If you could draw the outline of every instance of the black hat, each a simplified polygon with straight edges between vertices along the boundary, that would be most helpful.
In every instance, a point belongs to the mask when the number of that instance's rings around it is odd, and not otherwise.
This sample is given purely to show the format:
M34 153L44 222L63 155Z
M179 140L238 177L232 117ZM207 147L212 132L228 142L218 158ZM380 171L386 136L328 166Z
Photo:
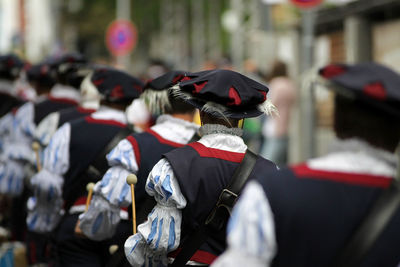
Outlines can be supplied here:
M63 64L78 63L85 63L88 61L87 60L83 55L78 53L73 52L71 53L67 53L60 56L55 56L48 59L46 61L50 68L57 69Z
M59 71L64 78L66 84L71 86L75 88L80 88L80 86L84 78L88 75L93 71L94 67L84 63L71 63L67 64L64 64L61 68L60 66Z
M170 71L154 79L147 82L145 86L144 91L141 97L145 102L151 113L156 114L160 114L165 113L165 111L171 108L171 104L169 99L170 93L170 88L178 83L183 81L188 80L192 77L192 73L186 71L177 70L173 71Z
M99 92L104 96L106 101L112 103L123 103L130 104L131 101L139 97L143 90L144 85L142 81L122 71L116 69L110 68L96 68L93 72L91 79L92 84L96 87Z
M48 64L46 63L40 63L38 64L32 65L27 68L26 71L27 80L29 81L33 81L37 82L42 85L47 87L51 87L54 85L55 81L51 74L50 75L50 70Z
M172 93L177 96L180 97L190 104L203 111L211 114L215 116L239 119L259 116L264 113L269 114L276 111L275 107L267 99L267 94L269 90L267 87L239 73L233 71L217 69L213 70L191 73L188 80L181 81L177 86L172 87Z
M9 80L15 80L19 75L20 71L24 68L25 62L17 56L14 54L6 54L8 55L4 55L0 56L0 78L6 79Z
M60 56L51 57L44 62L49 66L50 72L54 79L61 79L63 84L64 82L65 84L65 79L64 75L66 74L66 70L70 69L70 65L72 64L83 63L87 63L87 62L86 58L82 55L78 53L67 53Z
M346 97L353 98L380 109L400 117L400 75L392 70L382 65L375 63L361 63L353 65L343 64L331 64L319 70L320 75L335 85L337 85L329 87Z

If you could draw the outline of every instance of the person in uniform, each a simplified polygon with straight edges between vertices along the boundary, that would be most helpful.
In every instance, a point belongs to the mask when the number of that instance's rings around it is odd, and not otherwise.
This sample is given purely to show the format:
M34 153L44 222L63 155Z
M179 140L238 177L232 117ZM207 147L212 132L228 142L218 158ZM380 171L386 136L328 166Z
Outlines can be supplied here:
M180 71L171 71L151 81L147 84L141 97L147 105L151 113L160 115L157 120L155 125L143 133L137 133L129 136L123 140L108 154L107 158L111 168L107 171L102 180L98 182L94 188L94 197L87 212L80 216L80 226L84 234L92 240L103 240L111 237L116 231L117 226L120 221L120 208L130 206L131 198L129 186L126 182L126 177L131 173L137 174L139 183L135 186L136 205L138 214L148 215L145 211L150 197L145 193L145 182L150 171L164 153L183 146L197 137L198 126L193 123L195 108L179 99L173 97L169 88L183 79L190 77L191 73ZM125 233L123 241L132 233L129 227L130 231ZM119 247L123 252L123 242ZM151 200L150 205L150 210L154 204ZM138 216L138 221L145 219Z
M393 206L393 213L379 214L390 203L381 199L390 192L397 192L395 149L400 140L400 76L389 68L375 63L363 63L353 65L337 64L329 65L321 69L319 73L322 78L335 93L334 131L341 140L335 150L324 156L308 160L304 163L276 171L264 170L254 174L254 181L248 184L234 209L228 228L228 250L211 266L341 266L398 266L400 259L398 248L400 244L400 211L398 204ZM384 226L381 232L376 231L378 225ZM379 219L379 223L372 223L371 218ZM380 233L371 239L371 233Z
M172 87L172 94L199 109L202 126L199 132L202 139L164 154L162 159L153 167L146 181L146 192L155 199L156 204L144 223L138 226L138 233L128 238L125 243L125 254L132 266L164 266L168 264L167 254L172 252L179 257L180 243L185 247L189 236L205 223L208 216L213 209L221 193L230 182L235 170L240 164L245 155L247 148L241 137L243 131L239 127L240 120L244 118L253 117L266 113L271 113L274 109L272 104L266 99L267 87L239 73L228 70L211 70L191 74L191 76ZM208 237L190 259L189 264L209 264L225 249L225 237L222 229L211 233L206 233ZM263 158L257 156L253 171L263 168L276 168L275 164Z
M53 84L50 81L55 79L58 75L57 70L59 66L66 62L84 62L82 56L75 54L67 54L62 57L48 61L45 64L33 67L31 71L28 71L28 79L32 80L40 97L34 102L28 102L15 110L12 119L8 124L8 136L4 138L7 140L2 144L2 148L0 168L0 174L3 177L0 182L0 192L12 196L19 196L23 192L24 186L24 178L30 174L28 166L36 166L36 159L34 151L32 149L32 144L37 126L46 115L52 112L77 105L80 99L79 92L72 87L64 85L59 83L55 83L49 93L49 85Z
M42 170L30 179L34 194L28 201L28 214L26 222L29 230L40 233L47 233L54 231L54 237L56 257L56 264L63 266L76 266L82 263L86 266L100 266L107 254L100 250L101 246L86 239L84 240L74 235L74 228L80 213L84 211L87 194L86 189L87 183L99 180L105 172L107 166L105 156L118 142L133 130L127 126L125 109L133 100L139 97L143 87L143 82L124 72L109 68L101 68L94 70L89 83L103 95L100 109L91 115L68 122L58 129L51 139L49 144L44 151Z
M80 90L80 101L79 105L59 110L51 113L41 120L35 131L35 140L40 144L42 148L46 147L55 131L66 122L89 115L97 110L100 106L100 95L96 88L91 85L90 81L91 73L95 67L87 64L79 63L64 63L58 67L58 75L60 83L61 83L67 86L71 86Z

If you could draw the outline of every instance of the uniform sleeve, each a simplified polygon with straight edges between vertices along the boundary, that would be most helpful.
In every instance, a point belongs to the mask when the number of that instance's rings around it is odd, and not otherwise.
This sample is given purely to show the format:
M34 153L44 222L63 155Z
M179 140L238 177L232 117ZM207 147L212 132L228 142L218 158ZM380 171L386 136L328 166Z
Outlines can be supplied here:
M108 155L107 153L107 159L110 166L120 166L132 173L137 173L138 171L138 165L134 149L132 145L127 139L122 139L118 144ZM136 153L140 153L137 150Z
M157 203L148 217L146 222L138 226L138 233L128 238L125 243L125 255L132 266L167 266L167 253L174 250L179 247L181 232L182 210L186 205L186 200L182 194L172 169L168 161L163 158L155 165L150 173L146 183L146 190L148 194L154 197Z
M235 206L230 220L228 224L228 232L227 236L228 248L212 265L212 267L235 267L248 266L261 267L270 266L277 249L273 216L269 203L261 186L256 182L250 182L244 191L241 197Z
M29 230L37 232L48 232L54 229L61 217L61 213L63 202L62 196L63 176L67 171L69 167L69 154L70 132L70 124L67 123L55 133L50 142L49 146L45 149L42 170L32 177L30 181L34 194L28 201L28 209L27 224Z
M12 196L17 196L21 194L23 189L24 177L25 177L23 169L23 165L19 162L13 160L9 160L6 162L0 162L0 193L5 194Z
M59 175L64 175L67 171L69 167L69 147L70 143L71 127L69 123L65 123L62 127L59 128L50 140L49 144L46 148L43 153L43 168L47 170L52 173L55 173Z
M34 154L31 147L32 138L33 130L34 132L33 113L34 111L32 103L27 103L20 107L13 118L11 127L9 130L9 135L7 139L7 142L3 143L2 157L6 159L10 159L22 161L34 162Z
M112 237L121 218L120 215L120 206L126 207L130 205L131 201L130 187L126 182L126 177L131 173L120 166L114 166L109 169L103 177L101 181L97 182L94 188L94 194L87 211L80 215L80 228L86 236L94 240L103 240Z
M17 138L21 135L25 135L30 137L32 138L34 134L35 130L34 117L34 105L32 102L28 102L22 106L18 109L15 115L14 128L15 132L13 133L15 134Z
M4 150L3 149L3 144L7 143L10 137L13 121L13 114L10 112L0 118L0 151Z
M52 136L56 131L57 129L60 116L60 112L53 112L45 117L39 124L36 128L35 133L35 139L39 141L43 146L47 146L49 143Z
M80 215L80 228L86 236L94 240L103 240L112 237L121 218L120 213L120 207L128 207L131 203L130 187L126 182L126 177L131 173L137 174L138 166L135 156L135 152L130 142L125 139L118 143L118 144L107 156L108 163L112 167L106 172L101 180L97 182L94 188L94 194L87 212Z

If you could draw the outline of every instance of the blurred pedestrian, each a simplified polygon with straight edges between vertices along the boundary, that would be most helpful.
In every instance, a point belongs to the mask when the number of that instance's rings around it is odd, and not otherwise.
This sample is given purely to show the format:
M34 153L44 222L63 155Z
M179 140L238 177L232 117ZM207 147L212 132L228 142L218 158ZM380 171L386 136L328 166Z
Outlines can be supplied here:
M296 88L294 83L288 76L286 63L280 61L275 61L268 78L268 86L272 89L268 96L271 101L279 111L279 116L272 116L265 119L262 127L263 143L260 153L263 157L267 158L279 165L286 164L288 159L289 129L291 113L296 101Z

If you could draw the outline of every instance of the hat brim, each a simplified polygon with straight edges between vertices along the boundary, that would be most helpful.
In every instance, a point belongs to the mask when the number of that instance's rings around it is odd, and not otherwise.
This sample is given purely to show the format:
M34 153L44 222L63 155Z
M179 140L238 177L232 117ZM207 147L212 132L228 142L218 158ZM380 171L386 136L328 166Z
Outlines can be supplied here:
M259 110L255 108L251 109L241 110L235 110L227 108L223 110L218 110L218 111L210 109L205 109L206 104L208 103L197 99L183 99L185 102L193 106L201 111L203 111L213 116L218 117L222 117L221 114L226 117L228 118L237 119L241 119L255 117L262 115L264 113Z

